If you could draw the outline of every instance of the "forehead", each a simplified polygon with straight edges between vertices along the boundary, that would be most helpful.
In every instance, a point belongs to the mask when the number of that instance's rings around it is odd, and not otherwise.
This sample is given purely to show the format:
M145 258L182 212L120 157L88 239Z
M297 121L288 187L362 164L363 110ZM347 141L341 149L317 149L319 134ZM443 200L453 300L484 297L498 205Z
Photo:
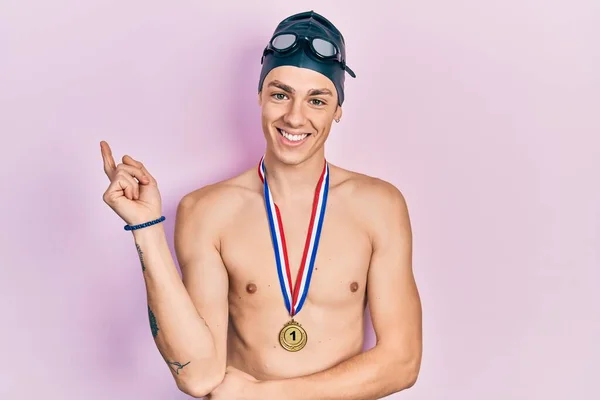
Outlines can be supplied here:
M270 71L265 78L264 83L265 90L271 81L277 80L293 88L298 92L306 92L313 89L328 89L333 92L335 91L335 87L332 81L324 75L311 69L292 66L279 66Z

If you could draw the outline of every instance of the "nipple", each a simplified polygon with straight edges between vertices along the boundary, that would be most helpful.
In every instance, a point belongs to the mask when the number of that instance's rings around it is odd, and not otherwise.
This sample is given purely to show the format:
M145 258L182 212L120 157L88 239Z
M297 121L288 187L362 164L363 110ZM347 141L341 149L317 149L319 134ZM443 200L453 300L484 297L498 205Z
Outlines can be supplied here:
M253 283L248 283L246 287L246 291L251 294L255 293L257 290L257 286Z

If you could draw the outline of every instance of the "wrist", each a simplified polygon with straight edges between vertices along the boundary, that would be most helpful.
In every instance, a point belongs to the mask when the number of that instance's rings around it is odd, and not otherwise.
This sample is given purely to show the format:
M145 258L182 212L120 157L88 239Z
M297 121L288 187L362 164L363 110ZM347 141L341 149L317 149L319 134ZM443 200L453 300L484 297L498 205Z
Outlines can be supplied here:
M165 232L163 223L159 223L139 229L133 230L131 232L136 242L150 241L162 238L165 236Z

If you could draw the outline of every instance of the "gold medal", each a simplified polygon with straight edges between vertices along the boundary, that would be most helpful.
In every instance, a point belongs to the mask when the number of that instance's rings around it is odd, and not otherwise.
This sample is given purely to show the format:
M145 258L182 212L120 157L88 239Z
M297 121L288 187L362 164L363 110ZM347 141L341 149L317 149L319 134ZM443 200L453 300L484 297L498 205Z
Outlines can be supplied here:
M282 347L286 350L292 352L296 352L304 348L307 342L307 334L303 327L298 323L292 319L292 320L284 325L280 332L279 336L279 340Z

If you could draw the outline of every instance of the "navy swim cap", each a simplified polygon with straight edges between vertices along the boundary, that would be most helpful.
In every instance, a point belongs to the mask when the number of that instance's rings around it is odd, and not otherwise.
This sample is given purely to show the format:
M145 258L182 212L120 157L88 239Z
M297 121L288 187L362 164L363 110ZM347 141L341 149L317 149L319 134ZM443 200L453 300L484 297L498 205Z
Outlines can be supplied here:
M293 66L311 69L324 75L332 81L338 93L338 104L342 105L344 98L344 84L346 71L355 78L355 74L346 64L345 42L341 32L328 20L313 11L296 14L285 19L277 27L263 53L261 61L262 67L258 89L260 93L266 75L273 69L280 66Z

